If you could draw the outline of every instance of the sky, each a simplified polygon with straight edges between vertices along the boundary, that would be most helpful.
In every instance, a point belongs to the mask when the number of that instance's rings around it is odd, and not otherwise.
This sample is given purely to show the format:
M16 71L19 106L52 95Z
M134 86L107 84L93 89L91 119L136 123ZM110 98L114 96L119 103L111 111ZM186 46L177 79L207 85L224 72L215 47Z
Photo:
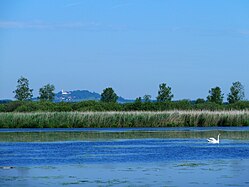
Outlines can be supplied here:
M22 75L29 80L30 86L34 91L34 96L38 96L39 88L49 83L54 84L57 92L61 90L87 90L101 93L105 87L112 87L118 95L128 99L132 99L149 94L154 99L157 95L160 83L165 83L171 87L174 95L174 100L183 99L189 99L206 98L210 89L219 86L226 97L233 82L239 81L244 85L246 98L249 99L249 0L243 0L104 0L0 0L0 99L13 99L18 80Z

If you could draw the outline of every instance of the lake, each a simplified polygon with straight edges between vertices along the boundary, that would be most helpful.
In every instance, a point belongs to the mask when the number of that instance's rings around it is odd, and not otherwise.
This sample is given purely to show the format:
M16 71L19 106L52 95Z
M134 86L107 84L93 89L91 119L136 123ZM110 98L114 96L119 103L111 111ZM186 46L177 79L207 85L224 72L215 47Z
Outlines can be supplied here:
M135 128L99 129L0 129L0 186L106 186L249 186L249 127L211 127L209 128ZM216 138L220 132L220 144L209 144L206 139L210 137Z

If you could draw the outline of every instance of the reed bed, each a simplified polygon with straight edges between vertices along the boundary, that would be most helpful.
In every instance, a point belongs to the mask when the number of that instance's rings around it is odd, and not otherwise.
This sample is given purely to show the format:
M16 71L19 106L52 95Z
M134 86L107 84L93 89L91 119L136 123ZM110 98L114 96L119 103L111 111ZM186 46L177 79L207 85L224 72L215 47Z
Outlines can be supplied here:
M174 110L172 111L150 112L145 111L115 112L42 112L20 113L16 112L8 113L0 113L0 128L107 128L114 127L112 128L133 127L199 127L222 126L249 126L249 110L239 111L182 111Z

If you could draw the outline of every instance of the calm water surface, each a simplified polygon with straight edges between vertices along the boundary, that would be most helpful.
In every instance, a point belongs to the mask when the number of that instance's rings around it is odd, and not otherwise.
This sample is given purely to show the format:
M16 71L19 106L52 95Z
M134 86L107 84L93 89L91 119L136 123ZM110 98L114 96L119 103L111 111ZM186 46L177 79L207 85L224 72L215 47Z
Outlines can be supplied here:
M249 127L227 128L219 128L136 128L122 129L0 129L0 186L110 186L249 186ZM219 132L221 136L220 144L208 144L206 138L213 137L217 138Z

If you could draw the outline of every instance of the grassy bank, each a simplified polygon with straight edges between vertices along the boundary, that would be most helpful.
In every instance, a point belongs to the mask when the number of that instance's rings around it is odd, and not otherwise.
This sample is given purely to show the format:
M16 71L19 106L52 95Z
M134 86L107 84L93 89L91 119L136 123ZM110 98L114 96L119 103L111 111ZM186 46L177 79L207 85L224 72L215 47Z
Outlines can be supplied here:
M199 127L222 126L249 126L249 111L178 111L155 112L55 112L19 113L15 112L9 113L0 113L0 128L97 128L120 127Z
M95 141L121 139L136 139L157 138L163 139L168 138L180 138L191 139L196 138L205 140L209 137L217 137L218 133L222 134L221 135L222 139L245 140L249 140L249 131L230 131L232 130L226 131L217 130L199 131L170 131L126 131L122 132L114 131L109 132L91 131L83 132L85 131L74 132L70 131L64 132L61 131L57 132L3 132L0 133L0 142L47 142L70 141Z

